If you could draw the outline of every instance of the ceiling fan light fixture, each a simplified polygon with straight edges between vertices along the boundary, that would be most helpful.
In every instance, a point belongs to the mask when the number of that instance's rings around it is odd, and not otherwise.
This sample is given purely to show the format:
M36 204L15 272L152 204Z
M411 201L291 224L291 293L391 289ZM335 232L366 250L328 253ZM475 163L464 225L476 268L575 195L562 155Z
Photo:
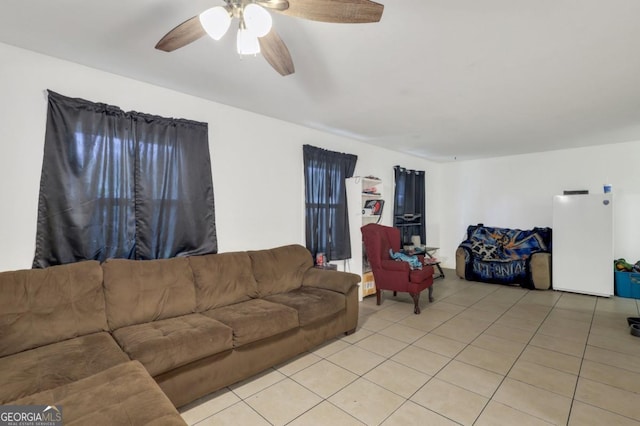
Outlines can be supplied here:
M224 7L218 6L206 10L199 15L200 22L203 28L209 36L215 40L220 40L228 30L231 22L231 17L228 11Z
M257 55L260 51L260 47L258 39L255 33L244 28L240 27L238 31L237 38L237 48L238 54L243 55Z
M272 18L269 12L260 6L254 3L249 3L244 7L243 14L244 21L248 30L254 33L258 37L263 37L270 32L272 25Z

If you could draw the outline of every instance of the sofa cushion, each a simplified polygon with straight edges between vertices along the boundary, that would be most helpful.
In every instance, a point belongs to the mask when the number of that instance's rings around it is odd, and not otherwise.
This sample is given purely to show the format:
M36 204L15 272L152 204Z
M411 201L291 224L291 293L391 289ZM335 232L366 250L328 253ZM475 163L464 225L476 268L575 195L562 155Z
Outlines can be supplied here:
M344 295L333 291L309 287L303 287L292 291L266 297L267 300L294 308L298 313L300 325L304 326L329 317L346 309L346 299Z
M187 258L174 258L157 260L144 260L110 259L103 264L106 305L108 323L113 331L121 327L189 314L195 312L195 291L192 272Z
M59 342L0 358L0 404L38 392L57 387L89 376L118 364L129 361L127 356L108 333L100 332Z
M121 328L113 332L114 337L130 358L141 362L153 377L172 369L223 351L232 349L232 329L223 324L199 314L189 315L130 326Z
M251 259L246 252L214 254L188 257L194 275L196 290L197 311L201 312L218 307L229 305L257 297L257 285L251 267Z
M234 348L256 341L277 335L299 326L297 310L261 299L252 300L208 311L202 314L215 319L233 328L233 334Z
M103 371L91 376L60 387L42 392L11 402L12 405L61 405L64 425L108 424L115 425L186 425L179 413L139 362L130 361Z
M104 297L102 287L102 271L98 262L94 261L82 262L40 269L25 270L0 273L0 357L62 340L97 332L107 330Z
M258 285L258 291L261 298L273 294L282 293L301 287L303 277L306 271L313 266L313 260L310 253L305 247L298 245L289 245L272 249L248 252L252 262L253 273Z

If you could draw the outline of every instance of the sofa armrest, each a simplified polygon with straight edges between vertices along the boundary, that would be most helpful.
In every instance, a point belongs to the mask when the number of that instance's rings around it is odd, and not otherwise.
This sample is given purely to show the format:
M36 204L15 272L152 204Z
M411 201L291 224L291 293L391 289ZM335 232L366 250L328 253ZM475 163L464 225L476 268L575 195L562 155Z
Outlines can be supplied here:
M305 273L303 277L302 285L305 286L330 290L345 294L347 294L351 288L355 286L360 282L361 278L360 276L352 273L314 268L310 268Z
M530 270L533 283L535 288L539 290L546 290L551 288L551 253L543 252L538 252L531 255L530 266Z
M465 260L466 256L465 249L462 247L458 247L455 253L456 257L456 274L459 278L464 279L466 279L465 273L466 267Z

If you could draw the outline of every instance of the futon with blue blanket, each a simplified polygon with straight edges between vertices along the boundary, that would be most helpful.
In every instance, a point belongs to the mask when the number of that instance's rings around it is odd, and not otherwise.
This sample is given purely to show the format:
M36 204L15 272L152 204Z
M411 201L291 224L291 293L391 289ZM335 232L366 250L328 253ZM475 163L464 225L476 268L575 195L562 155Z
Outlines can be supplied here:
M466 239L461 243L456 252L456 271L458 276L467 280L492 283L507 284L517 284L530 289L547 289L551 287L551 251L552 231L549 227L526 230L492 227L487 227L481 224L468 226Z

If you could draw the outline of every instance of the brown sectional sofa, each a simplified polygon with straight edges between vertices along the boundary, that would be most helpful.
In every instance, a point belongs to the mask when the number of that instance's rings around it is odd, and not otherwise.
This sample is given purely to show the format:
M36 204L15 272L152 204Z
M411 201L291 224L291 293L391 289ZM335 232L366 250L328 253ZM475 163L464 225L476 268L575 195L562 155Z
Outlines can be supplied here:
M357 275L314 268L311 254L303 246L291 245L267 250L218 254L162 260L140 261L113 259L101 264L91 261L42 269L0 273L0 404L62 404L66 424L87 422L92 409L128 424L183 424L175 409L200 397L280 363L342 333L355 331L358 316ZM146 413L128 413L136 407L135 400L146 406L157 406L155 418Z

